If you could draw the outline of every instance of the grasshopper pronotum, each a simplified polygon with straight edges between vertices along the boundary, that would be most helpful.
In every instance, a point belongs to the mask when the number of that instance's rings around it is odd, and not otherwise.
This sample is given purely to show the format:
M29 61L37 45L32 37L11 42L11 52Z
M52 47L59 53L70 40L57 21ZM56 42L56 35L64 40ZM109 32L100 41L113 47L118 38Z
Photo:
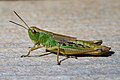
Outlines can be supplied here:
M97 56L106 55L108 54L110 49L111 49L110 47L102 46L101 43L102 45L102 40L88 41L81 40L77 40L77 38L64 35L58 34L44 30L38 28L34 26L28 26L24 20L14 11L14 12L19 18L26 26L26 27L13 21L9 21L11 22L22 27L27 30L28 30L28 34L30 38L34 44L35 45L31 48L30 49L27 55L23 55L20 57L28 57L30 55L31 51L33 51L39 48L44 47L45 47L46 50L50 52L53 52L57 54L57 64L60 65L61 61L59 59L59 55L61 54L68 57L70 56L83 55L90 55Z

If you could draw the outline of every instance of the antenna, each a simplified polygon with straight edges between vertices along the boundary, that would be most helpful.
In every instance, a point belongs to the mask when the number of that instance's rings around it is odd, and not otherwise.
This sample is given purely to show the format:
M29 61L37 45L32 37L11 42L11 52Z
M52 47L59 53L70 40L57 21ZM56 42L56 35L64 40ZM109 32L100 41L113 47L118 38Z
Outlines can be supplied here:
M28 30L26 27L20 24L13 21L8 21L10 22L17 25L22 27Z
M29 28L28 24L19 16L17 12L14 11L14 13L18 16L20 20L22 20L23 23ZM15 24L16 24L15 22L11 21L9 22L11 22ZM18 25L20 26L21 25L17 24Z

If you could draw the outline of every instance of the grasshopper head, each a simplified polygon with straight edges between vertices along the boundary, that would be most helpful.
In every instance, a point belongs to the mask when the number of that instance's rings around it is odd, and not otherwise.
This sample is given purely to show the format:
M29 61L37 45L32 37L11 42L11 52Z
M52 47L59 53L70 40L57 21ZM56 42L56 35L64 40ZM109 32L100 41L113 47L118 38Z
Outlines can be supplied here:
M35 27L30 27L28 30L28 34L33 43L36 44L38 42L39 34L39 33Z

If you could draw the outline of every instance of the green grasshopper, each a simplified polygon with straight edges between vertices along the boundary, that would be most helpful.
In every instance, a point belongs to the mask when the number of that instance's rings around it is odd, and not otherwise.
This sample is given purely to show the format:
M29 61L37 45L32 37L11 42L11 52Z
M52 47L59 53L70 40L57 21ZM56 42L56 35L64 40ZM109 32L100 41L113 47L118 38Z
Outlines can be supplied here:
M31 40L34 44L34 46L30 48L30 49L27 55L23 55L20 57L29 57L29 56L31 52L32 51L33 51L42 47L45 47L46 51L51 52L53 52L57 54L57 64L60 65L61 61L59 59L59 55L62 54L63 56L67 56L67 58L71 56L88 55L97 56L106 55L108 54L110 49L111 49L110 47L102 46L101 43L102 45L102 40L88 41L81 40L77 40L77 38L64 35L58 34L51 32L41 29L38 28L34 26L28 26L24 20L14 11L14 12L21 21L22 19L22 21L26 26L26 27L13 21L10 21L10 22L20 26L27 30L28 30L28 34Z

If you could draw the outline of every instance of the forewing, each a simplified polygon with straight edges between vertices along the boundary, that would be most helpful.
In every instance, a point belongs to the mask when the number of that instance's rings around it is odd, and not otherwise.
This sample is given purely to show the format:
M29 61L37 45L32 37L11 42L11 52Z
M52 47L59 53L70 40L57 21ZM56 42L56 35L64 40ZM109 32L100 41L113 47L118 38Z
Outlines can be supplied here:
M47 33L53 36L54 38L55 39L59 41L63 41L68 42L68 41L77 40L77 38L75 37L68 36L60 34L55 33L41 29L40 29L36 27L34 27L39 33L40 31L43 32Z

